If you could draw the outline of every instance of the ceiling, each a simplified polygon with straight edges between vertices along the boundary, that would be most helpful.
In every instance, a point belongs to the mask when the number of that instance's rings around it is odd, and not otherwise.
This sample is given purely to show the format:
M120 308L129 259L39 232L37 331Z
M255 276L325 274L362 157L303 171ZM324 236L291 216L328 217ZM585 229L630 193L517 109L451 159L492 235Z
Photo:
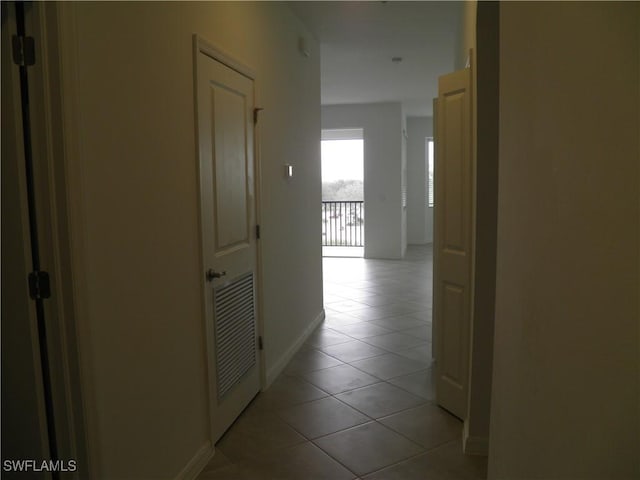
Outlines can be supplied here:
M408 116L432 116L432 100L437 94L437 77L454 70L455 53L459 42L462 8L462 2L397 1L379 2L330 2L303 1L287 3L320 42L321 62L321 100L323 105L386 102L402 102ZM396 63L392 62L392 57L401 57L403 61Z

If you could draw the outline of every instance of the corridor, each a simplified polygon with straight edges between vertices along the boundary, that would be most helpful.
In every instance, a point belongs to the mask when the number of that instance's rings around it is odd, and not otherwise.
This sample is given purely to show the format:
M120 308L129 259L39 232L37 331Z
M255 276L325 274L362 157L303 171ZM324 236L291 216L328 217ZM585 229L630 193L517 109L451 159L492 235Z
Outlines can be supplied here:
M486 458L465 456L461 452L462 422L435 405L431 359L431 287L432 247L410 247L404 261L368 260L360 258L325 258L323 262L326 318L288 365L284 372L267 391L259 394L216 446L216 455L198 479L298 479L349 480L359 478L377 480L481 479L486 477Z

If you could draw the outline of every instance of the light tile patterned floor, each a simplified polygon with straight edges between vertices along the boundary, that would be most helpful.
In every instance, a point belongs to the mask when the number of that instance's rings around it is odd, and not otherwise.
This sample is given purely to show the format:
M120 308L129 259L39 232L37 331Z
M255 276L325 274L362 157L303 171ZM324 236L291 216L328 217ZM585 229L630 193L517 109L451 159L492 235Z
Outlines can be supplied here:
M462 455L460 421L435 404L431 360L431 289L432 253L430 247L410 247L404 260L366 260L362 258L325 258L323 263L326 319L269 389L259 395L217 444L214 458L198 479L253 480L362 479L375 480L461 480L486 478L486 458Z

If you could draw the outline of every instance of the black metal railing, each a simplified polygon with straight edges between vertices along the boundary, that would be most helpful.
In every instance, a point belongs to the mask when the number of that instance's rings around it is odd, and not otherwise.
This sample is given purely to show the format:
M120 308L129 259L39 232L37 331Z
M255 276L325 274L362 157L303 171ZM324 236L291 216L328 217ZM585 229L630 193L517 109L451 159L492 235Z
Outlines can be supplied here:
M322 201L322 246L335 246L364 247L364 201Z

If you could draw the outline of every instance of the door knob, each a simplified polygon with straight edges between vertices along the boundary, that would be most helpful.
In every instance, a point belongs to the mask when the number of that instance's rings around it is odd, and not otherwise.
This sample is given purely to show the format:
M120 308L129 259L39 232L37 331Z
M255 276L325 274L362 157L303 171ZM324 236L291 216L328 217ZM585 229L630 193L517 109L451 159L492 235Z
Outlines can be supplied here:
M220 278L226 275L226 271L217 272L212 269L208 269L206 273L206 279L209 283L210 282L217 278Z

